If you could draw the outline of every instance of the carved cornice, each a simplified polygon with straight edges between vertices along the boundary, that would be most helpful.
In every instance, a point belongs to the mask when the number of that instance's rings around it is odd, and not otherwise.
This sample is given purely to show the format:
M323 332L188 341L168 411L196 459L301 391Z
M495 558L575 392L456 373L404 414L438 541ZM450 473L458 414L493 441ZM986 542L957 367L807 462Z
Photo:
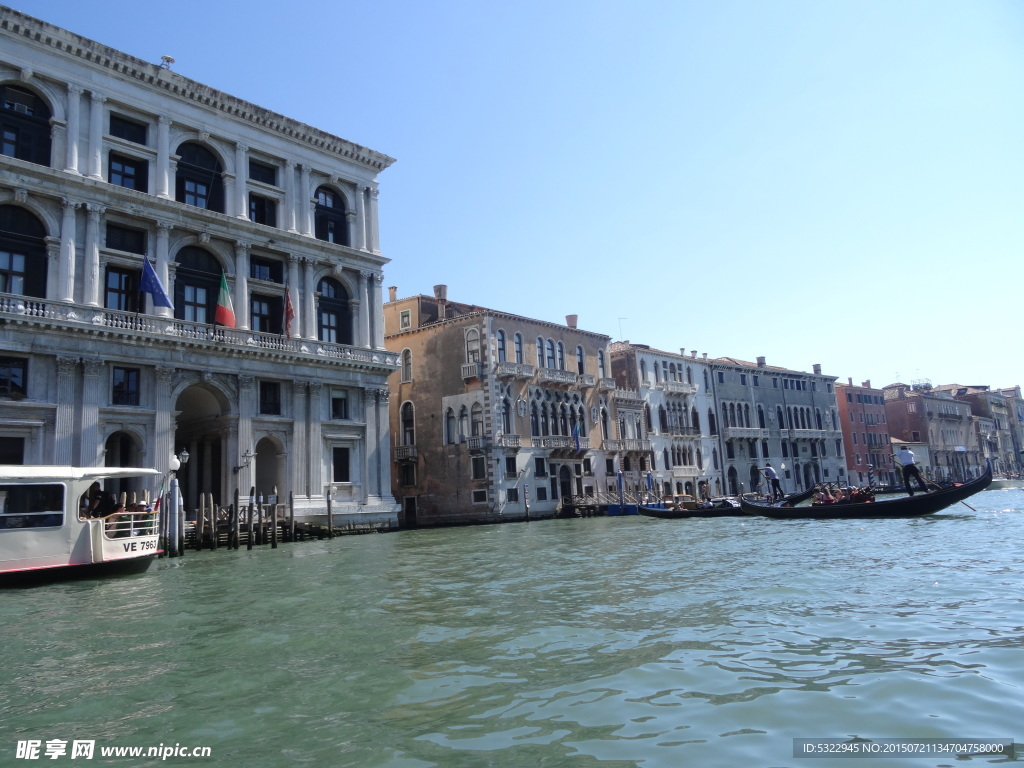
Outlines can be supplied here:
M322 152L337 155L381 172L394 162L394 158L359 145L186 78L156 64L150 63L12 9L3 7L0 11L0 34L20 39L32 45L51 48L65 57L77 58L86 66L101 69L159 90L188 104L198 104L285 136L295 141L307 144ZM23 69L22 76L27 72L29 77L36 73Z

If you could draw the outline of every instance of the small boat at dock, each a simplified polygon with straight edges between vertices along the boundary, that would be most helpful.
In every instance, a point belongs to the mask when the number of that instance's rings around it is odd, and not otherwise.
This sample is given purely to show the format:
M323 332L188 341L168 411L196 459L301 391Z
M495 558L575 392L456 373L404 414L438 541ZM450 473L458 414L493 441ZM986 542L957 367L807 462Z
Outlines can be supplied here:
M160 474L157 470L143 468L4 465L0 467L0 586L23 586L46 581L145 571L159 552L159 514L143 505L117 505L111 489L100 490L102 482L137 478L135 492L143 491ZM90 509L89 500L98 493L106 493L112 509Z

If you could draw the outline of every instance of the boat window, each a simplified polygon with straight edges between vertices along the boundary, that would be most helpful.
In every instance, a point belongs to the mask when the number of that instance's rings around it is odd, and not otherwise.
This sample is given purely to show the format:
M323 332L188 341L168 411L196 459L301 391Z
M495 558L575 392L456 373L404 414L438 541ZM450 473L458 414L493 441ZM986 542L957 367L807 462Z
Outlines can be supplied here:
M63 524L65 486L58 484L50 485L0 485L0 529L58 527Z

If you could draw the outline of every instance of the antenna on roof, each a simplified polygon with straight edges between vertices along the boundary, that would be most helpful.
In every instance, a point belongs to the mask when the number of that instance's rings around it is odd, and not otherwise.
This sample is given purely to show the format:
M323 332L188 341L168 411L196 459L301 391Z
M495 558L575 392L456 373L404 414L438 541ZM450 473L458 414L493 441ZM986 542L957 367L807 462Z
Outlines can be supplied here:
M161 64L158 66L162 69L170 69L171 65L175 63L175 60L172 56L164 55L161 58Z

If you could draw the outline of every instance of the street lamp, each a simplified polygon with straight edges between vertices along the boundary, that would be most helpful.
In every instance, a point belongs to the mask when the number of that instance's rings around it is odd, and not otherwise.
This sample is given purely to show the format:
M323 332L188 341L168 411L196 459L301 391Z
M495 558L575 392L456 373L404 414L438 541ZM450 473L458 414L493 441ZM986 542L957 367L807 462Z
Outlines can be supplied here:
M241 458L242 463L240 465L233 467L233 473L236 474L243 468L248 468L251 464L253 458L255 454L248 448Z

